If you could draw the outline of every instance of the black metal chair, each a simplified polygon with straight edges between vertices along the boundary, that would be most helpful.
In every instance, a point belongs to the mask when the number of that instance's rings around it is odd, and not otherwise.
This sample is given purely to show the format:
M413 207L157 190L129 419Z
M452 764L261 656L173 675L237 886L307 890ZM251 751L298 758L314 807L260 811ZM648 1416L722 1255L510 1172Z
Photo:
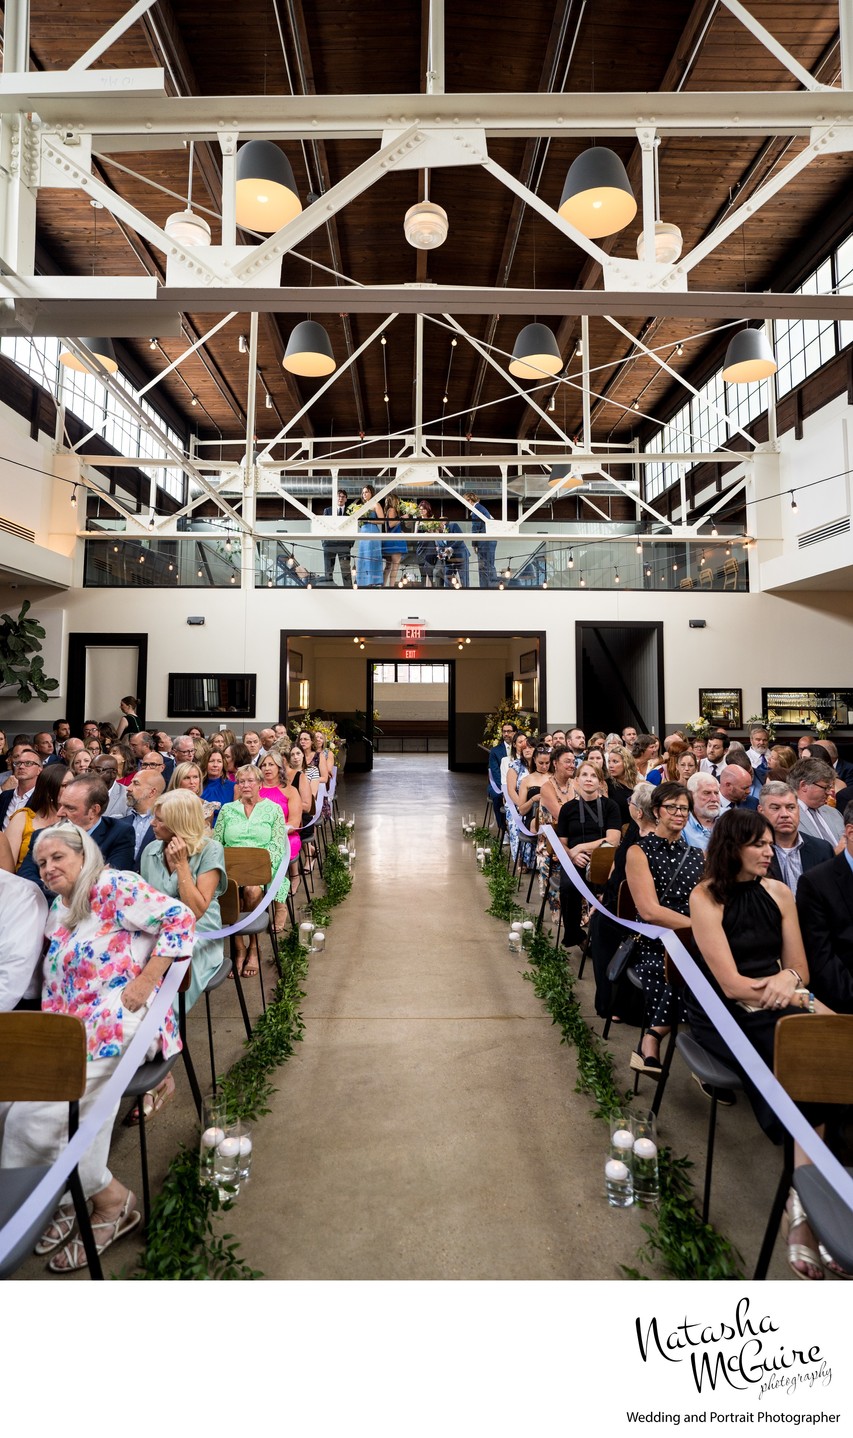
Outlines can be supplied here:
M706 1155L702 1213L703 1222L708 1222L713 1167L718 1099L718 1090L723 1089L742 1091L743 1086L738 1073L704 1048L692 1035L682 1031L676 1035L675 1046L696 1079L710 1090L710 1108ZM659 1090L658 1099L663 1096Z

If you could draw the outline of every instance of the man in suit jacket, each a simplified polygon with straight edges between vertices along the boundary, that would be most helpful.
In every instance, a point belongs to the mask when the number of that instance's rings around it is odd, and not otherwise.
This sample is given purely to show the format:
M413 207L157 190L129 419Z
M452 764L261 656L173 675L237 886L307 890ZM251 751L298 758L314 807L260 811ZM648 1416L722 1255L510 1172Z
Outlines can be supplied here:
M354 541L342 538L323 541L325 580L327 584L334 584L334 566L336 557L340 567L342 587L352 588L351 553ZM324 516L345 517L348 497L345 490L337 490L336 507L326 507L323 512Z
M848 806L844 816L845 850L803 876L797 890L797 906L810 973L810 986L818 997L836 1012L853 1014L853 806Z
M5 830L14 813L26 806L32 794L41 769L41 760L37 753L27 745L17 743L12 749L10 758L12 783L0 796L0 830Z
M105 812L109 802L109 794L106 784L98 775L87 773L63 784L60 794L58 808L59 818L69 821L87 832L98 846L106 863L112 868L129 869L134 868L133 836L125 820L106 817Z
M154 771L140 768L127 787L128 816L121 823L131 835L133 847L132 860L128 867L138 871L142 852L148 844L156 840L150 820L151 812L157 800L164 793L165 785L162 775Z
M492 801L499 834L503 832L505 825L503 798L501 791L501 761L506 757L511 757L513 740L517 727L511 722L505 722L502 726L502 740L490 750L488 765L490 784L488 796Z
M788 782L797 794L800 810L800 832L829 841L834 848L844 835L844 824L840 811L827 803L827 796L834 791L835 773L831 766L822 759L801 760L789 771Z
M799 806L796 796L787 784L781 781L769 780L763 786L757 809L771 826L774 833L774 852L768 876L787 884L796 897L799 882L803 874L831 859L833 851L829 842L799 833Z
M725 765L720 775L719 782L721 798L721 814L731 808L739 808L756 810L758 801L751 795L752 781L751 769L735 763Z
M830 754L832 766L835 770L838 777L848 787L853 781L853 765L839 758L837 746L829 738L825 738L820 741L822 746Z

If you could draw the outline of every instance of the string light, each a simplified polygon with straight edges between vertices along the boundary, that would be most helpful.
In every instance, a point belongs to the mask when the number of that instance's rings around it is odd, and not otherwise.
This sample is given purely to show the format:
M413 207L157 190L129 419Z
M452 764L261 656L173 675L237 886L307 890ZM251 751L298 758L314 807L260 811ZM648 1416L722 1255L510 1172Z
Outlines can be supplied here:
M615 584L619 585L620 581L620 577L618 569L619 568L615 568Z
M138 562L142 565L145 561L145 555L140 553Z
M680 357L683 356L684 351L684 347L682 343L679 343L676 347L676 355Z
M652 574L651 567L647 565L645 569L645 574L647 578L651 578Z
M579 582L579 587L586 587L586 583L583 572L581 570Z
M191 400L191 404L193 407L197 407L199 402L196 395L192 395Z
M568 559L568 568L571 569L574 567L574 562L573 551L574 550L570 549Z
M711 533L711 538L718 538L718 531L717 526L715 521L712 526Z
M149 349L152 351L156 351L158 347L158 341L156 338L152 337L149 342Z
M791 491L791 513L798 513L798 507L794 493L794 491Z
M77 488L76 484L73 488L72 493L70 499L70 504L72 508L77 508Z
M155 528L155 515L153 512L150 517L148 526L151 531Z
M638 554L642 554L642 545L640 541L638 541L635 546L635 552Z

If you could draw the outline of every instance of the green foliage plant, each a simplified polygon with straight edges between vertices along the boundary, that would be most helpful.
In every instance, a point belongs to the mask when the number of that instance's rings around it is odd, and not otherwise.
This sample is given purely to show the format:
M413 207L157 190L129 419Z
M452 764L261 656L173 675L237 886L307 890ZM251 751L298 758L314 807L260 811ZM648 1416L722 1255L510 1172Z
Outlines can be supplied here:
M29 601L25 600L16 619L6 613L0 614L0 694L9 689L17 689L17 697L24 704L35 698L47 703L49 694L58 688L59 681L46 675L41 654L42 645L40 641L45 638L45 630L37 621L26 617L31 606Z

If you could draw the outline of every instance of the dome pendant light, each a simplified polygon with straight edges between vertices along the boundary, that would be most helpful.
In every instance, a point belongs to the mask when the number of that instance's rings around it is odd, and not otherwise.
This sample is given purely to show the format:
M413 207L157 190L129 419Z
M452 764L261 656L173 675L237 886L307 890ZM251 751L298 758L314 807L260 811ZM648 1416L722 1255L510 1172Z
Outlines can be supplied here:
M312 320L305 320L296 325L290 336L282 363L284 368L296 375L311 378L323 377L330 374L337 368L329 337L324 327Z
M776 373L777 365L767 335L763 329L747 328L734 335L728 345L722 375L725 382L738 384L756 382L767 378Z
M236 160L236 222L242 227L267 234L273 233L298 215L302 209L291 165L283 151L273 141L251 140L239 149Z
M110 374L115 374L119 368L114 349L113 342L107 338L82 337L80 343L93 353ZM71 351L63 351L59 357L59 362L68 368L77 372L98 374Z
M557 213L588 238L601 238L618 232L633 220L637 212L637 203L623 163L615 152L605 147L594 146L577 157L568 171Z
M517 378L533 380L541 379L543 375L557 375L562 368L562 359L553 330L538 322L527 325L519 332L508 368L510 373Z
M406 240L414 247L423 250L433 249L443 244L448 235L449 223L446 211L440 206L429 201L423 201L409 208L404 216L404 232Z
M654 249L653 262L660 264L675 264L682 254L683 240L682 233L678 226L672 223L656 220L654 226ZM637 239L637 256L640 261L645 260L645 235L642 229Z
M583 480L580 475L571 473L571 465L564 464L552 466L547 486L552 487L559 486L561 490L566 491L582 487Z

